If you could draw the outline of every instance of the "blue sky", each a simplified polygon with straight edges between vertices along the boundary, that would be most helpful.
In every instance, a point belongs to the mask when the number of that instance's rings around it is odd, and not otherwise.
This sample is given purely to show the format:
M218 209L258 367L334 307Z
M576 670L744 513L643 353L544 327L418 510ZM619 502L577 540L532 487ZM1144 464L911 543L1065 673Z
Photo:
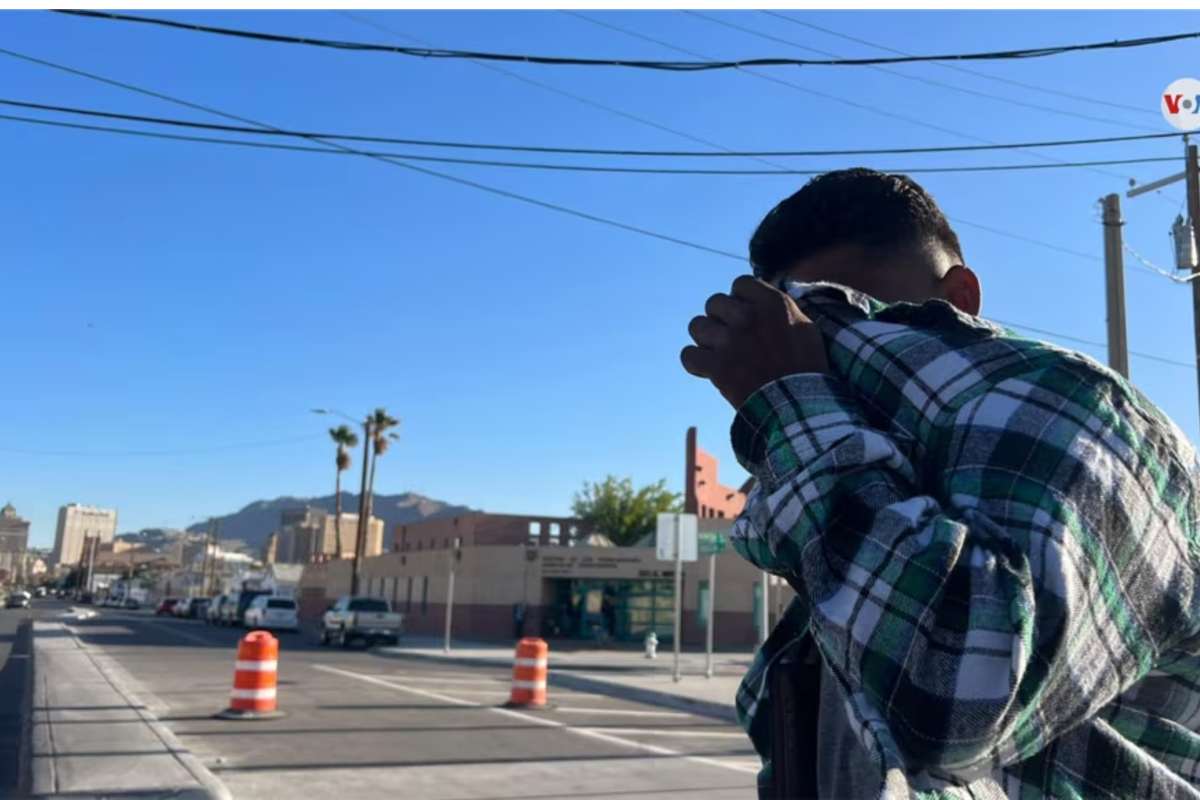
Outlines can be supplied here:
M688 319L745 268L738 262L579 220L362 158L187 144L0 122L6 181L0 200L3 312L0 316L0 495L33 522L32 543L50 545L57 506L72 501L118 507L122 529L187 524L264 497L330 493L332 457L315 405L360 412L382 405L403 419L402 440L380 465L378 491L410 491L499 512L565 513L580 483L612 473L682 487L684 429L694 424L731 484L744 478L727 445L731 411L710 387L686 375L677 363ZM0 46L285 127L478 142L710 150L681 134L733 149L930 146L1131 134L1168 130L1156 109L1166 84L1196 71L1190 43L969 66L986 74L1144 110L1113 109L926 64L895 67L896 74L861 68L768 70L794 87L736 71L682 74L514 65L504 74L468 62L430 61L267 44L35 12L6 12ZM1098 341L1106 338L1102 263L985 231L969 222L1101 257L1098 197L1183 169L1180 164L1002 173L917 175L956 222L969 261L985 284L985 315ZM760 216L805 180L795 176L717 177L578 174L439 165L444 172L741 254ZM1194 28L1195 15L1163 12L794 12L796 18L877 44L919 52L981 50L1174 33ZM363 12L362 17L440 47L658 59L685 58L679 52L558 12ZM1184 362L1194 359L1190 292L1126 260L1130 349ZM5 98L220 122L203 114L13 59L0 58ZM609 12L595 18L706 56L815 55L680 12ZM389 35L335 12L163 12L174 19L333 38L384 41ZM1171 264L1169 227L1184 198L1181 185L1126 202L1127 242L1154 263ZM1198 415L1195 369L1132 358L1133 379L1196 440ZM879 169L1038 162L1034 153L792 159L796 168L827 169L862 163ZM873 48L755 12L716 18L840 56L878 55ZM1041 151L1063 160L1181 155L1180 144L1157 142ZM913 76L1070 113L1037 110L917 80ZM752 160L729 159L721 166L763 167Z

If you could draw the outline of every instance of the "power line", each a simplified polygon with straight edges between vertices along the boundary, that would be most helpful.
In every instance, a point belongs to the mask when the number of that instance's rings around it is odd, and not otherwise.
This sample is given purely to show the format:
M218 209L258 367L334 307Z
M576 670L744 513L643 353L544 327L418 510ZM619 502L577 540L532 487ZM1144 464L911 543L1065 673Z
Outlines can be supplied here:
M600 109L619 117L661 130L691 141L697 141L697 137L687 132L665 127L656 122L598 102L584 96L567 92L552 85L529 79L502 66L480 61L471 61L475 65L547 91L574 99L586 105ZM1103 260L1092 254L1074 250L1024 235L955 217L950 217L953 222L986 231L995 235L1015 240L1056 252L1069 254L1098 263ZM419 38L373 21L367 18L345 12L340 12L348 19L384 32L426 45L431 44ZM731 148L706 140L699 141L727 152L734 152ZM671 47L665 43L655 42L661 45ZM1146 273L1133 273L1141 275Z
M283 129L269 130L247 126L238 126L41 103L0 98L0 105L59 113L188 128L269 136L304 138L315 137L348 141L396 144L438 148L624 157L702 158L717 157L802 157L953 153L1120 143L1181 138L1188 134L1178 132L996 144L844 149L781 150L748 151L728 150L717 151L599 148L468 142L340 133L326 133Z
M279 446L312 441L324 438L323 435L308 434L301 436L272 440L235 443L199 448L161 450L99 451L51 450L0 447L0 452L23 455L49 456L122 457L195 455L236 450L245 450Z
M1200 38L1200 32L1190 32L1122 40L994 51L880 58L822 59L756 58L737 60L668 61L565 57L530 54L406 47L391 45L294 36L198 24L152 17L87 10L58 10L57 13L117 21L140 23L196 32L267 42L362 52L377 52L431 59L464 59L560 66L587 66L620 67L678 72L690 72L760 66L863 66L886 64L950 61L1012 60L1047 57L1075 52L1134 48Z
M475 166L592 173L707 176L816 176L828 170L771 169L767 170L649 167L630 167L473 159L366 150L337 150L321 147L174 134L50 120L14 115L0 114L1 120L95 132L100 132L174 141L334 155L361 156ZM1002 172L1127 164L1175 162L1177 157L1152 157L1148 158L1054 163L929 167L894 167L881 169L886 172L916 174L928 173L941 174Z
M370 155L330 140L314 137L307 137L312 141L334 149L342 150L433 177L571 216L662 241L666 241L706 253L745 262L745 257L735 253L655 231L497 187L441 172L390 157ZM1 54L179 105L270 130L281 130L271 125L151 90L43 59L0 48Z
M860 103L840 95L827 93L777 76L739 67L738 71L746 75L773 83L871 114L901 121L920 127L934 130L977 142L989 144L997 144L991 140L945 127L926 120L905 115L870 104ZM699 53L609 22L603 21L579 12L564 12L600 27L606 28L630 37L653 43L674 51L697 57L706 57ZM1028 151L1031 155L1049 162L1061 162L1060 159L1033 151ZM1101 174L1129 181L1128 176L1088 167Z
M1147 127L1105 117L1094 116L1065 109L1051 107L999 95L920 76L908 74L902 71L872 64L871 69L901 79L999 102L1052 114L1144 131L1156 131L1161 129ZM763 32L697 11L685 11L689 15L753 36L803 50L833 57L837 54L826 51Z
M1015 323L989 317L990 320L1011 328L1021 329L1064 340L1100 348L1107 349L1107 343L1073 336L1023 324ZM1197 362L1186 362L1146 353L1134 351L1129 351L1131 355L1148 360L1165 364L1182 367L1191 370L1196 370Z
M1148 115L1158 116L1158 112L1147 108L1118 103L1020 81L964 67L959 64L936 62L937 66L983 79L1013 86L1030 91L1034 91L1087 103ZM897 55L912 56L909 52L890 47L837 31L780 12L764 10L760 13L833 36Z
M549 203L533 198L391 159L359 153L370 158L482 190L606 225L633 232L652 238L739 261L745 261L740 255L583 212ZM262 127L268 130L280 130L270 125L152 90L39 58L0 48L0 54L15 58L144 95L232 120ZM1099 343L1033 327L1001 322L1008 325L1068 340L1103 346ZM1191 369L1194 365L1144 353L1130 351L1131 355ZM992 232L1071 252L1033 239L990 228ZM352 150L339 144L312 137L312 140L341 150ZM974 223L958 220L962 223L983 227Z

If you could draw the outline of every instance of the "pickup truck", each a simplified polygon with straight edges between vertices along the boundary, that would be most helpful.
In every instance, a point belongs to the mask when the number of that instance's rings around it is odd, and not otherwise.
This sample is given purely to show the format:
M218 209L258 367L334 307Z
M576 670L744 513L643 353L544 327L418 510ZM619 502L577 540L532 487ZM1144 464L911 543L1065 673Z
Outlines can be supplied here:
M343 596L326 611L322 618L321 633L321 644L326 645L336 644L345 647L355 640L363 642L369 646L380 643L396 645L402 632L403 619L401 614L392 612L386 600L362 596Z

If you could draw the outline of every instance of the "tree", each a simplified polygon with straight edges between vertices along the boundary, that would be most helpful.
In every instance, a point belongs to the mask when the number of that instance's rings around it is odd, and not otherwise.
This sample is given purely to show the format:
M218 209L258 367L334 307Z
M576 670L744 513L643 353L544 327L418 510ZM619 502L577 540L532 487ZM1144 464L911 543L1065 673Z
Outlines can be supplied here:
M582 490L576 494L572 506L573 513L595 531L607 535L617 546L632 546L639 540L656 529L656 514L663 512L676 512L681 510L681 495L667 490L665 479L635 490L631 478L618 479L610 475L601 483L585 482Z
M343 550L343 541L341 532L342 498L340 487L340 473L351 466L351 456L348 449L357 446L359 440L357 434L346 424L328 430L331 438L337 446L336 456L335 503L335 534L337 558L342 558Z
M370 447L369 470L364 473L364 488L363 495L360 499L360 512L356 537L354 559L352 570L351 593L357 595L361 581L360 571L373 508L373 490L376 462L378 457L387 451L390 440L397 438L395 433L388 433L389 429L399 425L399 420L391 417L384 408L378 408L367 418L365 427L367 439L364 443L364 448Z

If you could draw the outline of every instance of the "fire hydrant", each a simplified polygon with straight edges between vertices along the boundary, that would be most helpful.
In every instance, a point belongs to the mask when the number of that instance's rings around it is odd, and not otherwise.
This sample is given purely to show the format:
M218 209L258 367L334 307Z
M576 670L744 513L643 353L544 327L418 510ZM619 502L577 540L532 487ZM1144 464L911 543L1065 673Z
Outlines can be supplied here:
M657 653L658 639L654 631L647 632L644 643L645 645L645 658L650 659L656 659Z

